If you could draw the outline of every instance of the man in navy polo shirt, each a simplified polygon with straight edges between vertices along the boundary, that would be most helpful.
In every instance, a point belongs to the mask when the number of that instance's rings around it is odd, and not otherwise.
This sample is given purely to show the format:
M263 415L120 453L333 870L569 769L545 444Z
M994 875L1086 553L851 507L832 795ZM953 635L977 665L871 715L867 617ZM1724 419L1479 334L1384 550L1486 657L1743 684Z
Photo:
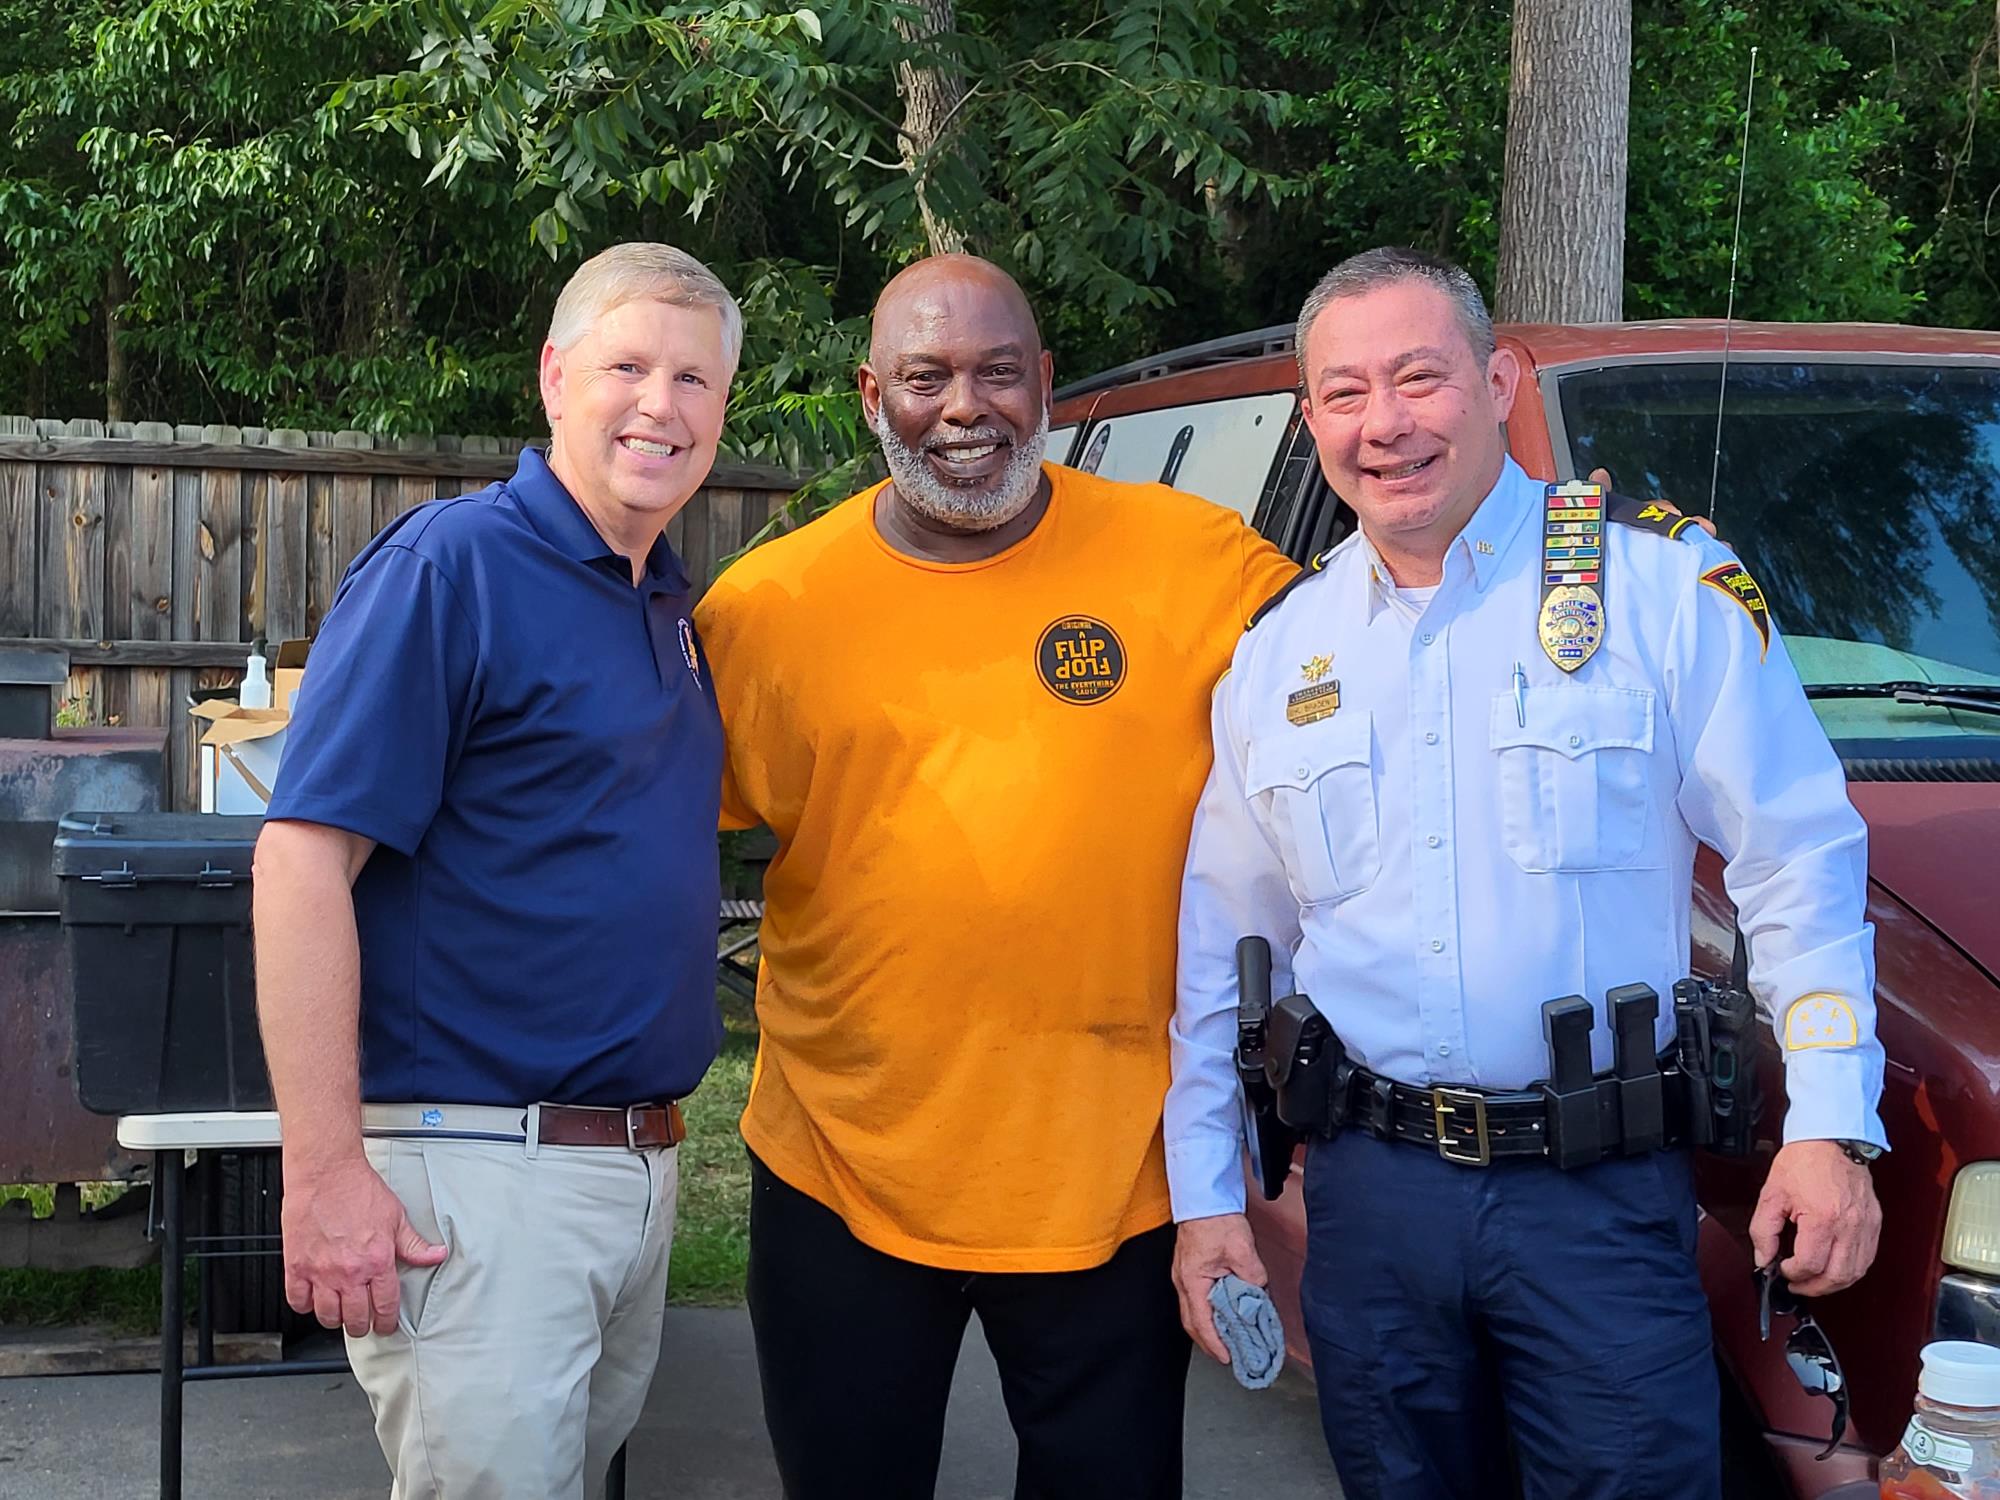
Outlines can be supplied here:
M513 478L477 494L420 506L389 526L348 569L314 650L255 864L259 1016L284 1133L284 1245L289 1303L345 1333L401 1500L451 1494L499 1500L595 1495L640 1411L659 1348L676 1189L677 1099L699 1082L721 1039L713 987L721 730L684 573L661 532L710 472L741 339L740 313L724 286L696 260L664 245L623 244L586 263L560 294L540 365L551 447L523 453Z

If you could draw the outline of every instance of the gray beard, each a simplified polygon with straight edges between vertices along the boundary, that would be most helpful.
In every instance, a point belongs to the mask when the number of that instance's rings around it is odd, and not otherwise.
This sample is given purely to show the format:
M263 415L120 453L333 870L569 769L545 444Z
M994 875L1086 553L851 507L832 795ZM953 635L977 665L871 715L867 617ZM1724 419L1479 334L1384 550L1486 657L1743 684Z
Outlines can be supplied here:
M1048 412L1045 407L1035 432L1013 448L1000 475L991 486L979 489L958 488L944 482L933 473L919 452L900 439L879 408L873 425L898 497L914 511L939 525L965 532L989 531L1005 524L1024 512L1038 489L1049 428ZM976 437L993 437L992 429L974 429Z

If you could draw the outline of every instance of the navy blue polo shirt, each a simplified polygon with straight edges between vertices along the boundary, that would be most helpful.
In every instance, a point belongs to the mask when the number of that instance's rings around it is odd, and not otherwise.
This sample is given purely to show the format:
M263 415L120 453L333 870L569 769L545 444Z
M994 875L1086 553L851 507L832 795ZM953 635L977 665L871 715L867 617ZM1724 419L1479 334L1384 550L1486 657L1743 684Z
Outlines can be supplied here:
M472 495L422 505L390 524L348 568L310 656L268 817L332 825L379 844L353 887L361 956L361 1084L367 1102L627 1104L688 1094L713 1060L722 1036L714 983L722 736L712 683L691 621L690 585L664 537L653 546L636 587L628 561L607 545L536 451L526 451L512 479Z

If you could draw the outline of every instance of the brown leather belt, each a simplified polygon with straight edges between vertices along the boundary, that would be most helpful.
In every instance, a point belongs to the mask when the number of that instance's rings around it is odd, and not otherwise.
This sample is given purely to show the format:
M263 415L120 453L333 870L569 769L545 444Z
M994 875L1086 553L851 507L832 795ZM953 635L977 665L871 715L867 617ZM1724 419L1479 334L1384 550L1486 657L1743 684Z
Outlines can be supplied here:
M540 1104L529 1109L496 1106L410 1103L363 1104L363 1134L373 1137L527 1143L531 1135L541 1145L612 1147L635 1150L677 1146L686 1136L686 1127L676 1102L615 1107Z
M640 1149L677 1146L686 1136L685 1123L676 1103L662 1105L635 1105L624 1109L543 1104L539 1108L539 1140L542 1144Z

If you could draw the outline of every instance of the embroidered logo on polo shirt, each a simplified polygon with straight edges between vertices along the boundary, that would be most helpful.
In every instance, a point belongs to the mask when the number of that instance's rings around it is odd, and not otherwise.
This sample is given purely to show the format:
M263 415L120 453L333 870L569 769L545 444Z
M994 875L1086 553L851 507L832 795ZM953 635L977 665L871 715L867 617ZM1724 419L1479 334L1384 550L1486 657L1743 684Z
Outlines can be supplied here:
M683 616L679 621L679 635L685 663L698 686L700 682L699 660L697 652L693 627L689 619Z
M1055 696L1070 703L1089 704L1101 702L1115 694L1125 679L1127 667L1123 643L1108 624L1091 616L1069 615L1052 622L1042 633L1036 647L1036 666L1043 684Z

